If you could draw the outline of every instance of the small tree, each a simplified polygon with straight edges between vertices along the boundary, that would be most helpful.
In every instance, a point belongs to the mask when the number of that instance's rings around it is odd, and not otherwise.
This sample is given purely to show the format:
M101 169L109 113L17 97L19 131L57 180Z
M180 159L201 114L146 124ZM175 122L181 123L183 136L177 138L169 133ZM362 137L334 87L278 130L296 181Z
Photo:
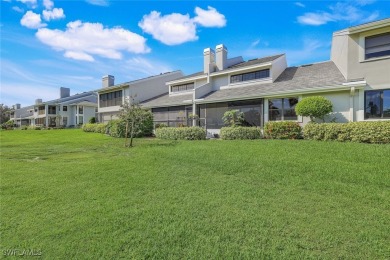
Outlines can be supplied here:
M318 96L312 96L314 97L309 97L305 98L298 102L298 103L295 107L296 114L302 116L306 116L310 117L310 119L313 123L315 118L322 119L323 122L325 122L325 116L333 111L333 109L332 102L325 98L326 97Z
M229 110L224 113L223 118L224 124L232 127L241 126L244 121L244 114L238 110Z
M123 120L125 124L125 140L124 147L133 147L133 138L141 133L147 132L147 128L153 128L153 117L151 111L143 108L137 103L132 98L132 103L126 100L123 105L119 116L121 120ZM127 140L130 136L130 142L128 145Z

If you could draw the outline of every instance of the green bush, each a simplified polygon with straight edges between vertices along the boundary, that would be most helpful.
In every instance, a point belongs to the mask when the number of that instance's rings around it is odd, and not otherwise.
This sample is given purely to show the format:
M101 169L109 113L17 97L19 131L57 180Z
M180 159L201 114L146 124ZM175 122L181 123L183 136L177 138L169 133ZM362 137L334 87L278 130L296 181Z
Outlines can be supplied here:
M8 120L8 121L2 124L1 125L1 129L8 130L13 130L15 125L15 124L13 120Z
M106 131L107 131L110 136L118 138L123 138L125 137L126 127L126 122L120 119L116 119L118 120L111 120L107 125ZM138 126L138 130L134 135L134 137L138 137L151 136L153 132L153 116L151 112L150 111L146 111L147 115L146 120L141 123ZM128 133L128 137L130 137L130 133L131 129L129 129Z
M311 123L307 124L304 128L304 138L312 140L325 140L323 141L332 140L341 141L343 142L347 141L365 143L390 143L390 121L383 121L381 122L362 122L340 123L322 123L324 124Z
M302 129L300 125L296 122L281 121L279 122L267 122L264 128L264 135L266 138L273 139L298 139L302 137Z
M89 124L95 124L96 122L96 118L95 117L91 117L89 120Z
M82 129L85 132L89 132L102 133L102 134L106 133L106 124L100 123L96 124L92 124L91 123L87 124L83 124Z
M304 98L300 101L298 103L295 107L295 110L297 115L310 117L311 122L312 121L316 118L324 120L325 115L329 114L333 111L333 107L331 101L322 96L312 96L314 97L310 97Z
M253 139L258 139L262 138L261 131L259 128L255 127L243 127L240 126L236 127L225 127L221 128L220 135L221 139L228 140L233 140L238 139L236 140Z
M206 139L206 131L204 128L198 127L161 127L163 128L158 128L155 130L155 134L157 138L161 139L178 140L202 140Z

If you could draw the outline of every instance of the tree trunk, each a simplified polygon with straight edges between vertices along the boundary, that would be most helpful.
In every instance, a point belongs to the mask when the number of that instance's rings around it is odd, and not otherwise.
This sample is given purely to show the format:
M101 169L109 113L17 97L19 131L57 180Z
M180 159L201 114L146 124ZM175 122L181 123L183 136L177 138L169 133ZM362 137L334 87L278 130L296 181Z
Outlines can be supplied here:
M124 147L127 147L127 142L128 128L129 123L130 122L126 121L125 136L125 140Z
M134 127L134 119L132 122L132 125L130 137L130 147L133 147L133 141Z

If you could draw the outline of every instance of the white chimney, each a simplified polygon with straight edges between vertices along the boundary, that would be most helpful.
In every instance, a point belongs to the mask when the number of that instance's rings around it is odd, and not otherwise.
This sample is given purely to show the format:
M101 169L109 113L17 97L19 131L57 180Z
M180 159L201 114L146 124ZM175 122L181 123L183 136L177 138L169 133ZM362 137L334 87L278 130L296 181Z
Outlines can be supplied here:
M18 103L14 105L14 109L20 109L21 108L21 104Z
M215 71L215 52L211 48L208 48L204 49L204 73L206 73L208 74Z
M228 50L227 49L223 44L220 44L216 46L216 66L219 71L227 68L227 54Z
M36 99L35 102L36 106L37 105L42 103L42 99Z
M102 79L102 88L106 88L109 87L114 86L114 80L115 80L114 76L110 75L105 75L107 76L103 76Z

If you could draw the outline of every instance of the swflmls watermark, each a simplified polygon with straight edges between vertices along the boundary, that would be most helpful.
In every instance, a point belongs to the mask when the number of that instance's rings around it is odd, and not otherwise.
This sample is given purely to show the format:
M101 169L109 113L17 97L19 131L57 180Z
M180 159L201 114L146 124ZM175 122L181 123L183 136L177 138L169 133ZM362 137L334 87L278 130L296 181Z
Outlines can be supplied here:
M18 249L14 248L16 249L4 249L2 250L3 256L42 256L42 250L40 249Z

